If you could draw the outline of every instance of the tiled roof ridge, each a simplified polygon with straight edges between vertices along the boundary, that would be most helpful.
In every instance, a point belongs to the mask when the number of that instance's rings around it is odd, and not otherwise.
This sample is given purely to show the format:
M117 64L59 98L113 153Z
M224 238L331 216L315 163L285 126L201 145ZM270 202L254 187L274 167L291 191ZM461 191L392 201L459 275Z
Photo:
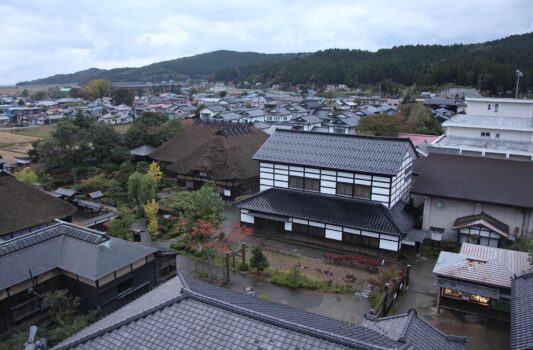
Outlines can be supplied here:
M415 308L411 308L408 312L410 314L409 316L409 320L406 324L406 326L403 333L402 331L402 334L401 339L403 340L404 337L409 329L409 325L410 325L412 319L416 319L422 322L430 327L435 331L444 337L449 341L462 343L463 344L467 343L467 337L462 336L450 335L446 334L436 327L422 318L418 316L418 312Z
M328 341L334 342L344 346L357 347L360 349L384 350L393 349L408 349L404 346L397 348L393 348L371 344L339 335L309 327L286 320L282 320L278 318L264 314L242 307L210 297L187 288L183 286L182 293L194 300L212 305L241 315L247 317L279 327L280 327L301 333Z
M386 141L394 141L411 143L410 139L406 138L393 137L389 136L372 136L368 135L348 134L321 133L311 133L311 135L329 136L330 137L334 136L336 137L355 138L368 139L372 139ZM306 134L310 133L307 131L295 130L283 129L277 129L276 132L281 131L279 132L291 133Z
M97 231L58 220L56 224L7 240L0 243L0 257L29 247L43 242L44 241L56 238L63 235L82 240L93 244L97 244L110 239L110 237ZM97 236L100 240L96 241L89 240L87 237L83 237L80 233ZM29 238L36 237L36 239L32 242L26 242ZM75 228L79 232L73 232Z
M403 231L396 222L391 212L392 208L388 208L381 204L378 204L382 207L381 208L385 215L396 229L401 233L408 233ZM402 201L400 201L394 206L398 205L401 205Z
M53 350L63 350L70 349L93 339L120 328L128 324L136 321L156 312L180 302L188 298L188 295L182 294L177 297L155 306L151 308L140 313L104 328L103 328L70 343L65 344Z

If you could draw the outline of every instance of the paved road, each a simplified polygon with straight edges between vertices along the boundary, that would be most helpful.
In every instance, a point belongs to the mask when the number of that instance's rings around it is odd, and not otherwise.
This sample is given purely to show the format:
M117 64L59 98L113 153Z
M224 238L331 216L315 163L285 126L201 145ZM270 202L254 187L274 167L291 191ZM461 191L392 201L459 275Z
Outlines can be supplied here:
M420 315L425 319L447 334L456 335L467 336L468 340L467 349L473 350L482 349L490 350L488 349L502 350L509 349L510 345L510 341L509 324L492 320L486 327L484 321L477 317L456 312L441 309L441 314L437 316L436 299L438 288L434 287L435 278L432 272L435 261L433 258L412 264L410 288L406 296L402 299L396 312L397 314L407 312L410 308L415 307Z

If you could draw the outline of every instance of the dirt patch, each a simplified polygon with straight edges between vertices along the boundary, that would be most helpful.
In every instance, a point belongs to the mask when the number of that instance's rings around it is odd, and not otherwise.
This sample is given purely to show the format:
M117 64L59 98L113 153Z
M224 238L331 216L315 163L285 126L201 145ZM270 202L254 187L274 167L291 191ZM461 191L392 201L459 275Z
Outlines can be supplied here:
M0 131L0 146L17 144L26 143L30 143L34 141L39 140L40 138L29 136L14 134Z
M268 259L269 263L272 268L288 270L297 264L304 274L329 281L333 284L340 287L344 287L356 290L363 290L368 284L368 279L372 278L376 279L379 275L351 267L333 265L327 263L322 259L304 256L281 253L269 250L264 248L263 252Z

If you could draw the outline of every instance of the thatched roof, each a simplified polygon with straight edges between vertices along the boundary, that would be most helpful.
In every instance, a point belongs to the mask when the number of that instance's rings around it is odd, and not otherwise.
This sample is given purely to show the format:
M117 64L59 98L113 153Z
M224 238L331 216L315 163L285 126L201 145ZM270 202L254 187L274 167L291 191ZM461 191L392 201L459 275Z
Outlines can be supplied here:
M252 159L253 155L268 138L267 134L250 124L241 124L218 122L202 122L197 120L184 122L184 126L174 137L151 153L149 158L166 163L172 163L165 169L171 172L184 175L193 175L200 171L206 173L210 179L219 180L229 180L244 179L260 175L257 162Z
M50 195L33 187L20 182L13 177L0 171L0 201L3 205L0 211L0 235L6 234L41 224L47 223L57 218L65 218L75 213L77 208L65 201Z

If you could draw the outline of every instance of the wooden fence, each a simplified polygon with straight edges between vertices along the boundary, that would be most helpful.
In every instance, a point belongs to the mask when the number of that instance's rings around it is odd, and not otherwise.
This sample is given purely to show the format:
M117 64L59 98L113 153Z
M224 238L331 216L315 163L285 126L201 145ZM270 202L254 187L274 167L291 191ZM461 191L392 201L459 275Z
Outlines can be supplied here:
M400 275L394 280L390 282L385 284L383 289L384 291L383 295L381 299L373 313L379 317L384 317L388 315L393 306L398 300L401 293L403 291L409 286L410 272L410 265L407 265L406 269L405 274Z

